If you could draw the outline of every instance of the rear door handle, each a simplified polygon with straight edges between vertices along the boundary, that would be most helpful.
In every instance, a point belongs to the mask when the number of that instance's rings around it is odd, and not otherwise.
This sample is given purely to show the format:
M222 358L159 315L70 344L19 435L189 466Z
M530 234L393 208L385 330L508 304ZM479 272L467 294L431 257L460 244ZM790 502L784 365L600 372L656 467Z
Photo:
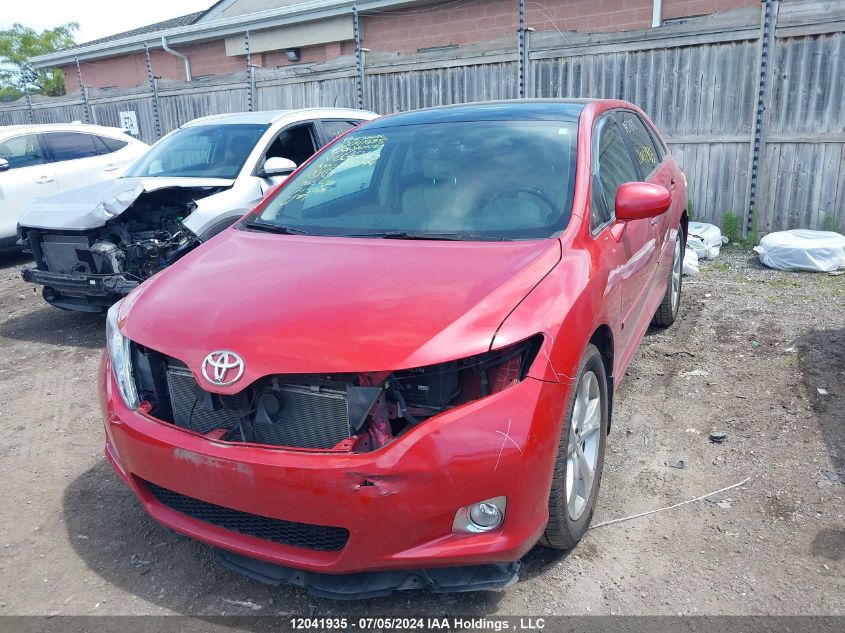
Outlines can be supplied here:
M54 181L54 178L46 176L41 177L35 181L38 184L46 184L50 183Z

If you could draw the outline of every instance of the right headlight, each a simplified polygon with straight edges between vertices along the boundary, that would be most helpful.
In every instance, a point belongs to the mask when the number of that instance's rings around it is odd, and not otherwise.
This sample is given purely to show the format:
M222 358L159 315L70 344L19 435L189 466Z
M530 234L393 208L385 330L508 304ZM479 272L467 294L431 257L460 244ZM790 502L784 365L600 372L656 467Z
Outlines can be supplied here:
M128 338L124 337L120 331L118 320L118 314L120 303L119 301L108 310L107 319L107 347L115 379L121 396L126 406L133 410L139 406L139 399L132 371L130 351L130 342Z

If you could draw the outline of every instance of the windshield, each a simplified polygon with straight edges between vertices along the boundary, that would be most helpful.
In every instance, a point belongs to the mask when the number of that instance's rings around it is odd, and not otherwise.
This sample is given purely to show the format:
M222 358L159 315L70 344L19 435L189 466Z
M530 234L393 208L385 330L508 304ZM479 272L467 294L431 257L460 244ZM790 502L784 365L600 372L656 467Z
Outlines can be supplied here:
M572 202L576 157L576 123L553 121L478 121L421 124L360 130L350 133L323 153L284 186L247 228L324 235L367 236L432 239L524 239L550 236L566 227Z
M157 143L128 169L123 177L190 177L235 179L247 158L268 126L261 124L227 124L223 125L198 125L179 129Z

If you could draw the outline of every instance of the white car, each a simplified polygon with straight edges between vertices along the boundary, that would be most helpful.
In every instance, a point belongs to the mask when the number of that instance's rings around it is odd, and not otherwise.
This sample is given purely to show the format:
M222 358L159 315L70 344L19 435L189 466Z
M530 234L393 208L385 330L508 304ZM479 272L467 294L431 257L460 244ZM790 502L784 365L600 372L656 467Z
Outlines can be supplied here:
M161 139L118 180L84 187L43 198L27 206L20 219L20 235L33 254L37 266L22 268L21 275L27 281L44 286L43 297L57 307L74 310L101 311L146 279L229 226L257 205L269 189L281 182L326 143L360 123L376 118L377 114L353 109L322 108L215 115L193 120Z
M17 125L0 127L0 246L12 245L17 238L16 229L20 213L29 202L56 192L87 184L116 179L128 165L139 157L148 149L148 145L127 135L122 129L82 124L47 124L43 125Z

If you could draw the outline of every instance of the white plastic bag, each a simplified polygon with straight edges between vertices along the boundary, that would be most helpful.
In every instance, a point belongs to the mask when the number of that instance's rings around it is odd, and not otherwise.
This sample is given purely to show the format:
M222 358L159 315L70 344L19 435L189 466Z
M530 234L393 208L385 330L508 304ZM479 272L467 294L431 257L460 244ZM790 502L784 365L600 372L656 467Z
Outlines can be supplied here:
M717 226L711 224L698 222L689 222L688 228L687 245L694 250L699 259L711 259L718 256L722 245L728 242L727 238L723 237L720 230Z
M780 270L830 272L845 268L845 236L834 232L796 229L770 233L762 238L759 245L754 247L754 251L758 253L760 261L768 267Z
M682 274L689 276L694 276L699 274L699 260L696 251L692 249L689 245L687 245L684 256Z

